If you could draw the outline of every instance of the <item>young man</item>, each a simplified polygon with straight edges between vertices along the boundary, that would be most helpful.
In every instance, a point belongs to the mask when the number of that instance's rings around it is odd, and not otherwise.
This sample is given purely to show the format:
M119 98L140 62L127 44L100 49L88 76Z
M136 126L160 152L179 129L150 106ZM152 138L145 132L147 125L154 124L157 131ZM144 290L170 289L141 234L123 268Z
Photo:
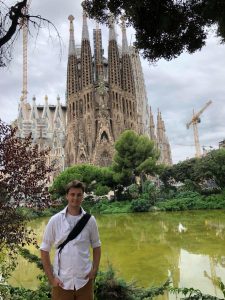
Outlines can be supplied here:
M65 241L68 235L77 223L83 216L85 212L81 206L83 200L84 186L82 182L78 181L73 181L66 186L66 198L68 202L68 206L52 217L47 224L40 249L41 249L41 257L45 272L52 287L52 300L93 300L93 280L95 279L99 265L101 253L101 250L98 230L95 218L92 215L81 232L76 237L65 245L61 252L56 248L64 241ZM49 253L53 244L56 249L54 262L52 271ZM93 262L90 261L90 245L93 250Z

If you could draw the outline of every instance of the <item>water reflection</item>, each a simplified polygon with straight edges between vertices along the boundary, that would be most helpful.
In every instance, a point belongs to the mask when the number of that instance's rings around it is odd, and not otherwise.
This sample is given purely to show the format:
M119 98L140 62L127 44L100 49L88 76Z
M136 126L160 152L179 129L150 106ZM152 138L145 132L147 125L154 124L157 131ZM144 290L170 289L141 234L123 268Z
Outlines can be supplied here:
M126 214L116 215L97 216L102 243L103 253L101 265L102 269L106 268L107 264L111 263L118 272L118 275L128 280L135 280L138 286L143 286L158 285L164 282L168 278L168 274L171 274L173 285L179 287L191 287L198 288L202 291L222 298L222 294L216 284L216 277L220 277L225 282L225 211L205 211L201 212L197 211L191 212ZM24 286L34 288L37 283L34 279L38 272L34 266L30 267L28 273L28 266L24 267L24 261L22 260L18 269L13 275L16 278L11 280L16 286L18 281ZM47 219L32 221L30 226L34 229L38 236L41 236ZM173 295L166 295L163 299L175 299Z

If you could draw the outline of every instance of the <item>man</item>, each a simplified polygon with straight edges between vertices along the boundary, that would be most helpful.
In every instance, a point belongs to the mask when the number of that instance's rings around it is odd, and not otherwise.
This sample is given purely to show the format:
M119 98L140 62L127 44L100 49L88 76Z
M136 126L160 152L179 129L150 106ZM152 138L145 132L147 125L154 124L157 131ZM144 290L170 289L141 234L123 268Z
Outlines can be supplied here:
M52 287L52 300L93 300L93 280L95 279L99 265L101 253L101 244L99 238L98 230L95 218L92 215L79 235L65 245L61 252L57 249L60 244L65 241L68 235L80 219L84 216L85 212L81 206L83 200L84 190L84 186L82 182L75 180L67 185L66 190L66 198L68 202L68 206L52 217L47 224L40 249L41 249L41 257L45 272ZM49 253L53 244L56 249L53 270L52 270ZM93 262L90 261L90 245L93 250Z

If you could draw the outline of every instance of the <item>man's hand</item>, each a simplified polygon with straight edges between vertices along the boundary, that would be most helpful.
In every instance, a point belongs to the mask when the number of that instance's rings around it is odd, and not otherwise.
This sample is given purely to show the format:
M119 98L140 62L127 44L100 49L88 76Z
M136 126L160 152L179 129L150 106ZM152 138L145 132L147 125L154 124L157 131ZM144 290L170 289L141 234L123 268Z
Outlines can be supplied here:
M50 284L54 287L58 287L57 286L63 287L63 283L59 278L55 277L54 277L50 280Z
M88 280L92 279L90 280L95 280L95 279L97 275L97 270L93 268L91 270L85 278L86 279L90 279Z

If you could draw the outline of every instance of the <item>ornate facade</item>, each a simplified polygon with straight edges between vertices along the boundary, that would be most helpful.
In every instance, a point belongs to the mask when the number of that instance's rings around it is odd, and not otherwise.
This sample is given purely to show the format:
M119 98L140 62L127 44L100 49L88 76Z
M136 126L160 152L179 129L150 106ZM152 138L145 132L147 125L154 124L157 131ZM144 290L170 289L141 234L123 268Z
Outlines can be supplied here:
M24 103L24 100L21 100L19 106L19 112L18 117L14 125L18 127L18 133L17 133L20 138L24 138L31 134L33 143L38 144L40 150L48 148L50 149L50 153L48 159L48 164L53 164L55 171L51 175L50 182L53 177L65 168L65 157L64 153L66 122L66 106L60 105L60 99L61 98L57 97L57 105L49 105L47 96L45 96L45 105L36 105L36 99L34 96L32 102L32 106L28 103Z
M143 73L139 56L133 47L128 47L125 23L122 21L122 49L118 46L114 23L111 18L109 27L108 58L103 57L102 38L101 29L97 26L93 33L94 46L92 54L86 15L83 14L82 42L80 47L75 47L73 16L69 16L70 27L69 50L68 54L67 71L66 105L61 105L58 97L56 105L49 105L46 97L44 106L37 105L34 97L32 106L22 100L19 107L19 114L17 122L19 136L24 137L30 132L32 132L33 141L41 147L49 146L51 150L50 160L55 160L61 169L74 164L87 163L106 166L111 163L114 152L114 143L125 129L131 129L140 134L145 134L155 141L155 145L160 151L160 161L168 164L172 163L169 143L165 133L165 127L160 113L158 113L156 131L154 124L153 115L148 103Z
M122 132L127 129L131 129L141 134L147 134L151 139L153 117L150 113L150 109L148 105L143 73L139 56L133 47L128 47L125 24L122 20L122 49L118 46L114 24L111 18L109 28L108 55L107 60L103 55L101 30L97 27L93 33L94 43L93 58L92 56L86 15L83 13L83 23L81 49L79 51L75 46L73 20L72 16L69 17L70 25L70 30L69 53L67 75L67 132L65 149L67 160L67 165L77 164L85 162L102 166L106 166L111 163L113 155L114 143ZM157 128L157 138L154 132L154 141L161 152L160 161L168 164L172 164L170 148L165 132L165 127L161 118Z

